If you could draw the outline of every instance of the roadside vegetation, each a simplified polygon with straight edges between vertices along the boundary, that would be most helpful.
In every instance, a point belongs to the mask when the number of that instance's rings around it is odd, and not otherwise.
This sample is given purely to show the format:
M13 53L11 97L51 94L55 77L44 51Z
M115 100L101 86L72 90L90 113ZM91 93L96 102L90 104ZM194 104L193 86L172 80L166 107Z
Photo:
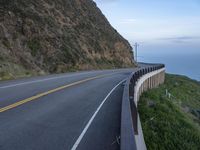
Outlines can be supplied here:
M144 93L141 97L138 106L144 134L144 136L147 147L148 150L200 150L200 83L183 76L173 75L167 74L165 83L158 88L149 91Z
M128 41L121 36L110 24L93 1L71 0L57 0L53 1L49 0L0 0L0 16L2 16L0 23L0 80L13 79L20 77L24 77L43 74L62 73L74 71L101 69L116 68L132 67L136 66L132 62L132 48Z
M36 72L35 70L35 72L31 70L27 70L22 67L19 65L13 63L5 62L6 61L2 62L0 59L0 81L3 80L7 80L21 78L34 76L39 75L43 75L43 72Z

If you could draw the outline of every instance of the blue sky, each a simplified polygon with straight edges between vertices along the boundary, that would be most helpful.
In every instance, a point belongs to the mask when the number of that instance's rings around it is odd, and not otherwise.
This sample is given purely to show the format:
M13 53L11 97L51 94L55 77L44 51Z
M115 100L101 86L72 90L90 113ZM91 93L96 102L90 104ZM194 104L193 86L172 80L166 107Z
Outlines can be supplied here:
M156 46L157 47L161 48L163 45L164 49L171 49L172 51L182 49L182 51L186 50L191 47L194 52L200 51L200 0L94 0L112 25L121 34L132 44L137 41L142 45L144 45L143 50L150 45L153 50Z
M171 73L180 74L186 75L194 79L200 80L200 71L199 67L200 61L200 0L95 0L98 6L114 28L118 30L118 32L128 40L133 45L136 41L140 44L138 52L138 60L146 62L163 63L166 65L167 72Z

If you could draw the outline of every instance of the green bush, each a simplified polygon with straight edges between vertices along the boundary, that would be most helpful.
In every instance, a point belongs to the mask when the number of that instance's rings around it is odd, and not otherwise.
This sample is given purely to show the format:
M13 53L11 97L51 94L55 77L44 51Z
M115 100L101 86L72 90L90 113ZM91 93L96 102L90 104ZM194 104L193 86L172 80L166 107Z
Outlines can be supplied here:
M53 28L53 27L57 27L56 24L55 19L53 17L49 16L47 17L45 17L44 20L49 26Z
M28 46L31 50L31 52L32 56L36 56L41 47L40 43L38 39L31 39L33 40L29 40L27 44Z
M8 48L12 48L11 47L10 43L7 38L4 38L2 41L3 45Z

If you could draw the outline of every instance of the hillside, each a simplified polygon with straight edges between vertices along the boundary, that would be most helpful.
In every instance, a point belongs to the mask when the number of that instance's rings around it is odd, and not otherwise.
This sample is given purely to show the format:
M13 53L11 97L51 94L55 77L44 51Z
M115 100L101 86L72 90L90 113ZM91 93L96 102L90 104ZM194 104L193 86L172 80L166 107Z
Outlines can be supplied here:
M166 75L166 79L165 83L158 88L149 91L143 94L140 100L139 105L139 111L143 129L145 141L147 146L148 150L184 150L200 150L200 86L199 82L195 81L183 76L173 75ZM168 92L165 92L167 88Z
M8 78L28 75L52 73L58 73L76 70L96 69L133 66L132 59L132 48L128 42L112 27L93 1L91 0L14 0L16 1L8 0L1 0L0 3L0 78Z

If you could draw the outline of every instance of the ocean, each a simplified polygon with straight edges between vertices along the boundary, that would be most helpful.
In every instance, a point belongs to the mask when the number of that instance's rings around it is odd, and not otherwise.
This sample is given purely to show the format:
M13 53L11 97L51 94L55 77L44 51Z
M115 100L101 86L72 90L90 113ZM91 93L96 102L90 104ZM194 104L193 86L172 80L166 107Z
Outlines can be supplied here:
M175 53L169 52L171 53L164 52L166 53L157 53L156 51L148 52L144 50L143 52L142 49L139 53L138 57L138 61L143 62L158 63L162 63L166 65L166 71L167 73L184 75L196 80L200 81L200 53L178 53L177 52Z

